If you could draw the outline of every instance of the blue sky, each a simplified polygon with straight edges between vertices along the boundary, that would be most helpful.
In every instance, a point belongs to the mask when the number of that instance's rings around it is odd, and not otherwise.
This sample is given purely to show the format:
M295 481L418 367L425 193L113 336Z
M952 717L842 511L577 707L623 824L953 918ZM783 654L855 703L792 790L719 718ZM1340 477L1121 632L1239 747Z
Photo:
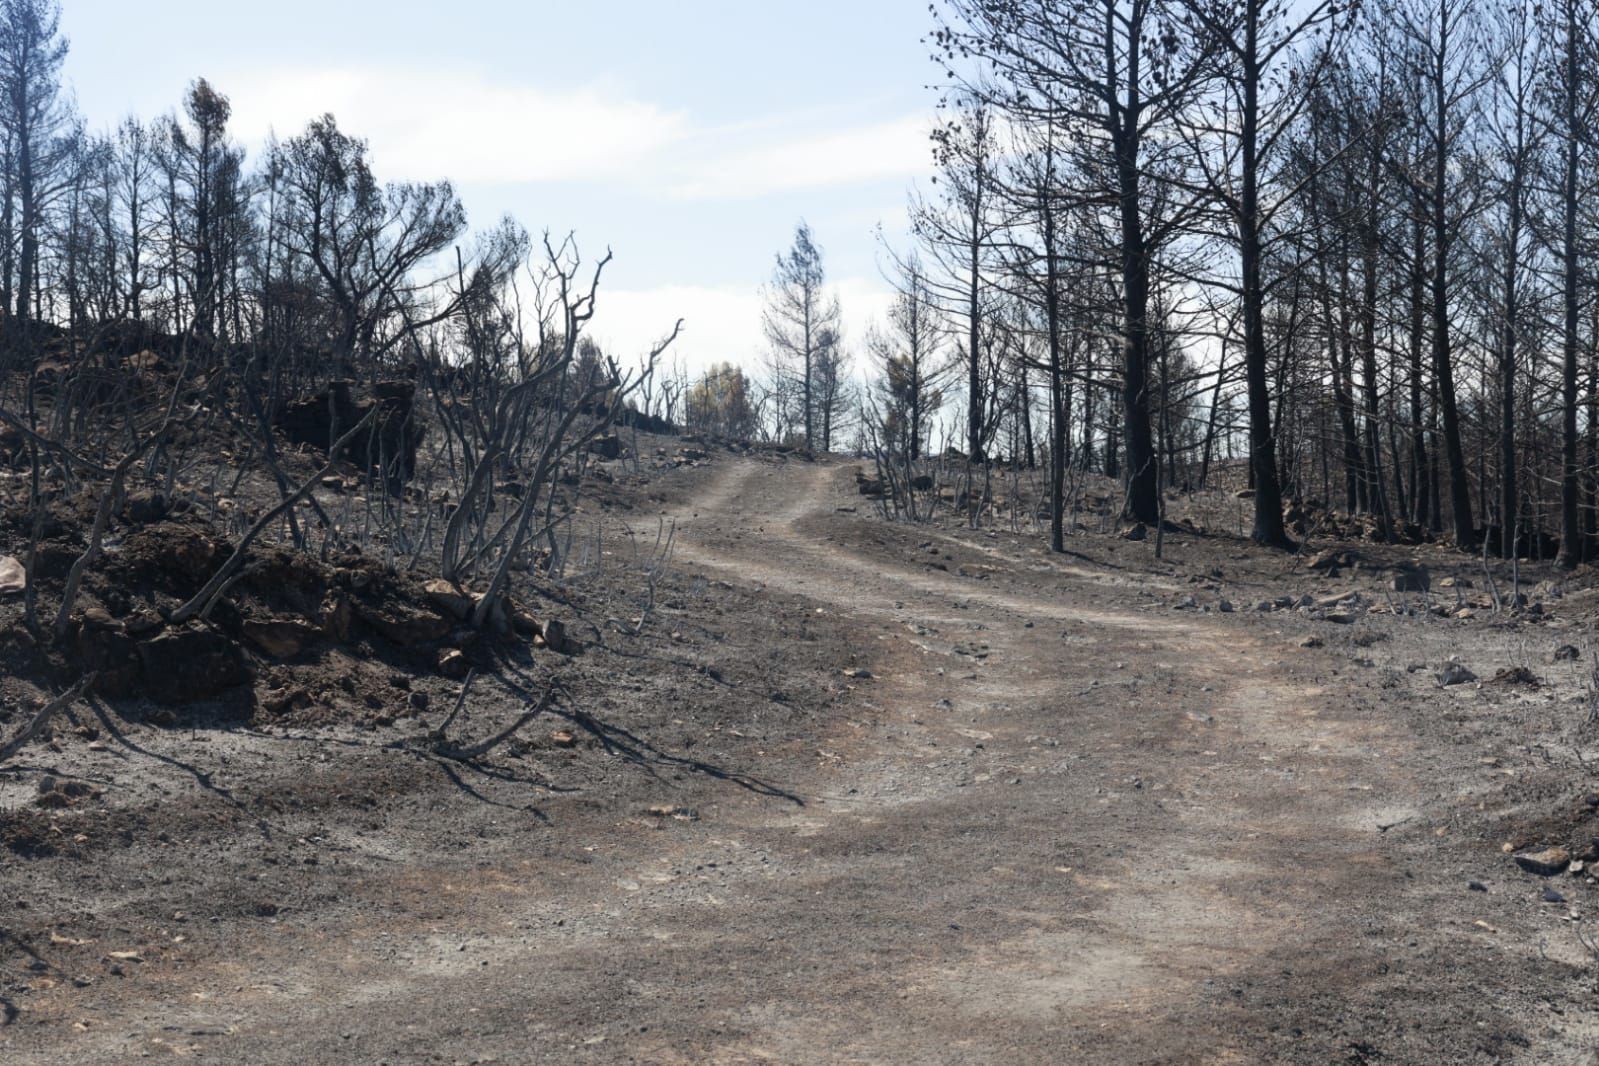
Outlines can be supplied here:
M689 320L680 353L695 365L714 360L753 361L761 351L758 290L799 217L809 219L827 253L854 340L887 303L874 228L902 234L906 193L930 172L926 134L936 95L925 87L936 74L921 39L932 25L925 0L710 0L589 2L278 0L267 6L172 0L153 5L114 0L64 0L64 26L73 43L67 74L92 127L107 128L128 112L149 116L173 109L190 79L203 75L234 100L236 135L247 144L298 131L312 115L331 109L348 131L369 138L380 178L456 180L476 226L510 211L531 229L575 229L587 249L612 246L617 258L592 332L622 355L639 350L681 314Z

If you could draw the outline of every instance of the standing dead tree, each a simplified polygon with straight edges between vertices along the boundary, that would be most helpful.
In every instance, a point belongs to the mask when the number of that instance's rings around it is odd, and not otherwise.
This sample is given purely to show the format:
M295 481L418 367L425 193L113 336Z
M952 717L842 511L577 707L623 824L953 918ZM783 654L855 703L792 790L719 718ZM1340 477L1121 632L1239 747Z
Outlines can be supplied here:
M621 410L679 334L681 322L646 355L639 367L624 373L612 358L579 372L578 355L583 328L593 316L601 278L612 257L609 253L594 266L586 282L579 279L584 263L572 236L557 245L544 238L542 265L529 271L534 307L524 308L513 284L479 296L479 304L467 314L461 330L467 374L434 374L435 406L446 423L446 433L462 445L464 487L447 524L442 542L441 574L457 584L473 575L486 576L486 588L477 601L470 621L479 628L502 616L510 572L531 544L552 533L567 516L556 507L562 474L583 464L592 449L620 448L614 436L601 443ZM531 337L523 324L525 310L536 326ZM504 502L513 501L507 515L501 513Z

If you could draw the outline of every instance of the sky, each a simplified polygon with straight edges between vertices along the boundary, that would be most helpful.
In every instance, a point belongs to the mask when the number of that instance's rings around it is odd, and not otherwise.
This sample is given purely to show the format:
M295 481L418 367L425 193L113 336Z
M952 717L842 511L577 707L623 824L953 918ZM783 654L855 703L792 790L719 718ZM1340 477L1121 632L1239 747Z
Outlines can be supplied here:
M235 137L249 148L299 132L315 116L332 111L343 130L367 139L380 180L453 180L475 227L487 228L508 212L532 231L574 232L589 254L615 251L590 331L611 353L631 359L683 317L686 329L675 351L692 368L723 360L753 365L764 351L760 290L801 217L812 225L845 310L846 340L859 349L866 326L888 308L878 227L895 243L903 242L906 198L933 172L927 136L937 98L925 37L932 24L926 0L453 0L276 0L268 5L198 0L63 0L63 27L72 44L65 74L92 129L108 129L129 113L150 117L175 109L192 79L203 76L233 101Z

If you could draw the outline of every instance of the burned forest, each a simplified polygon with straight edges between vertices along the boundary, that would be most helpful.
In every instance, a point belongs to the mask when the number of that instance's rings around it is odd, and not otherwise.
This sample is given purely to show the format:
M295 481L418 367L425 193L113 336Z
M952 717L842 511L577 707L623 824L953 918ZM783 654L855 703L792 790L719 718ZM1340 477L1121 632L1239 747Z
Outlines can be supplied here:
M188 0L143 12L97 0L0 0L0 1063L1599 1063L1599 8L1593 0L990 0L578 6L472 0L444 17L416 3L285 4L265 22Z

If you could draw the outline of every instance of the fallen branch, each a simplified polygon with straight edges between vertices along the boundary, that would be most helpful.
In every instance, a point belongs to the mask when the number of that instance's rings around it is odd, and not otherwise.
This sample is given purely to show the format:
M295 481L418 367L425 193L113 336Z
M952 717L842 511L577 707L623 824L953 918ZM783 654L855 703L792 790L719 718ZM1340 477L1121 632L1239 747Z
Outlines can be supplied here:
M97 675L91 674L81 679L69 690L48 703L14 738L0 747L0 764L4 763L41 733L54 717L77 701L95 682Z
M459 762L472 762L483 757L510 739L543 713L548 710L557 692L563 688L558 682L552 682L539 703L521 716L509 727L481 742L467 747L458 747L441 738L435 742L432 753L440 757Z

